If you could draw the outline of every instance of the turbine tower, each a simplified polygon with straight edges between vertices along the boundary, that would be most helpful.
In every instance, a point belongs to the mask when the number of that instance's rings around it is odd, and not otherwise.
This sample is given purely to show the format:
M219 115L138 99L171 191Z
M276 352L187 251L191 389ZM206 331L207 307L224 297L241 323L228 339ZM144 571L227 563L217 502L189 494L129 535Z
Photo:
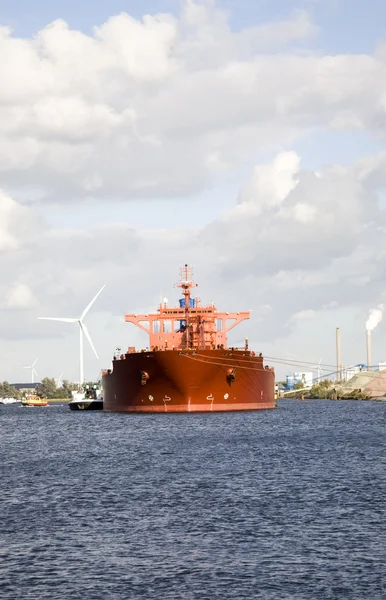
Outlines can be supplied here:
M320 382L321 378L321 372L322 370L321 365L323 358L324 357L321 357L317 365L313 366L317 369L317 379L318 383Z
M37 373L35 369L35 365L38 359L37 357L31 366L26 366L23 368L30 369L31 371L31 383L34 383L34 375L38 376L37 375Z
M80 354L79 352L80 360L80 379L79 383L81 387L85 379L84 378L83 348L83 334L85 335L97 359L99 359L98 355L93 344L89 333L85 324L83 320L86 315L98 297L105 287L105 284L98 292L84 310L79 318L64 318L42 317L38 317L39 319L44 320L48 320L64 322L71 323L78 323L80 328L79 330L80 336Z

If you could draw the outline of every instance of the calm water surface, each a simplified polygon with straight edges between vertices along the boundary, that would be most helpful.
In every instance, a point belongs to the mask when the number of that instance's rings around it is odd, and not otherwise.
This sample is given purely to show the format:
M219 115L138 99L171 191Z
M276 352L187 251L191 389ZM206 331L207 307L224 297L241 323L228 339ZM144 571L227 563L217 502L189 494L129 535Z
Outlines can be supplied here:
M99 412L73 413L66 405L34 409L0 405L1 478L0 483L0 595L2 599L70 600L272 599L386 599L385 450L386 403L281 400L278 410L249 413L132 416Z

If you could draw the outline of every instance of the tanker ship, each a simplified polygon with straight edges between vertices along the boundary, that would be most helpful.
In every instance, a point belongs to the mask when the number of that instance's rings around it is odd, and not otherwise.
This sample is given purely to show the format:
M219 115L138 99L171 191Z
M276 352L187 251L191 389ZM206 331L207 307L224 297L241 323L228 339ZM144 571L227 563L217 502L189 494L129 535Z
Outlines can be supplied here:
M263 355L249 350L247 337L242 348L227 347L227 333L242 321L250 318L250 312L218 312L214 304L202 305L198 297L192 297L192 289L198 285L193 282L193 269L186 264L180 271L180 279L177 285L182 291L178 306L169 307L166 298L161 302L155 314L125 314L125 321L134 324L149 335L149 347L137 351L135 347L129 347L126 353L115 355L111 369L102 372L104 411L142 413L230 411L269 409L275 407L274 386L274 369L264 365Z

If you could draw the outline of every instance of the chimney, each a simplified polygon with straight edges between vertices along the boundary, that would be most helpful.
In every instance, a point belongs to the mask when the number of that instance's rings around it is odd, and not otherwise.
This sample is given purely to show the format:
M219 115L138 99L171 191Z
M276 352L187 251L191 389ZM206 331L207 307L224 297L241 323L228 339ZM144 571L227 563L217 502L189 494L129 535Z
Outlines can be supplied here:
M372 361L371 352L371 330L366 330L366 338L367 358L367 370L370 370Z
M340 331L340 327L336 328L336 350L337 370L337 380L340 381L341 379L341 344Z

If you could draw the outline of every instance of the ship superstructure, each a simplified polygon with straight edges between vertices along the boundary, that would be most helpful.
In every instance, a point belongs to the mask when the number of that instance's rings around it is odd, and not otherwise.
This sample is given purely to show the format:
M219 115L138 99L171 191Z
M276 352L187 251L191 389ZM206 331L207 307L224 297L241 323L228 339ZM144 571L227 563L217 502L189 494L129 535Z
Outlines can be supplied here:
M186 264L180 271L180 279L176 286L183 291L178 306L169 307L166 299L162 300L156 313L150 314L125 314L125 321L134 324L149 335L149 347L138 351L130 345L126 353L114 357L113 368L104 372L102 379L104 394L104 410L127 412L181 412L260 409L274 407L274 370L263 365L263 356L250 351L247 338L243 348L227 348L227 333L242 321L250 318L250 312L219 312L214 304L202 305L198 297L192 297L192 289L197 286L193 280L193 269Z
M180 279L176 286L182 289L182 297L179 301L179 307L168 307L166 299L161 302L157 314L125 314L125 321L135 324L149 335L151 350L185 350L189 349L212 350L221 347L226 347L227 341L227 333L242 321L250 318L250 312L218 312L214 303L202 307L198 297L192 298L191 289L198 286L193 280L193 269L186 264L180 271Z

